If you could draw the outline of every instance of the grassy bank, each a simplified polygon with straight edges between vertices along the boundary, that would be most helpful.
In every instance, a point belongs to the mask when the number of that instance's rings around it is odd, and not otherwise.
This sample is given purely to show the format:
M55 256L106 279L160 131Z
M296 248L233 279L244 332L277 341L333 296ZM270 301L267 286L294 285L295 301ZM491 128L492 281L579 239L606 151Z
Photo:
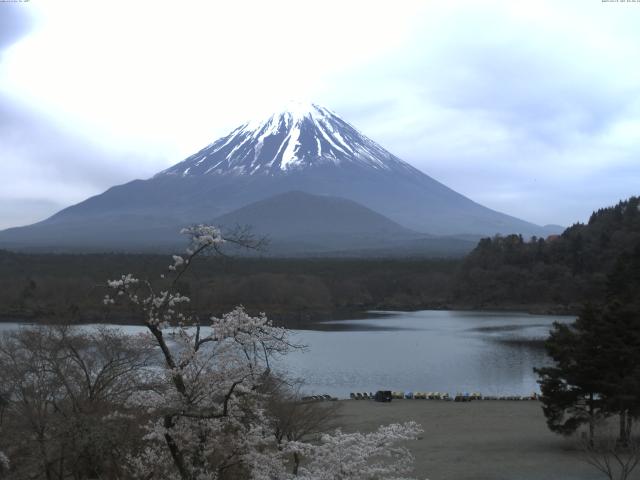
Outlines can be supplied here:
M373 431L380 425L414 420L422 425L425 432L419 439L406 444L416 458L414 477L432 480L593 480L604 478L595 469L584 462L576 441L558 436L547 429L540 402L504 401L475 401L467 403L415 400L395 400L388 404L369 401L340 400L341 406L338 423L344 431Z

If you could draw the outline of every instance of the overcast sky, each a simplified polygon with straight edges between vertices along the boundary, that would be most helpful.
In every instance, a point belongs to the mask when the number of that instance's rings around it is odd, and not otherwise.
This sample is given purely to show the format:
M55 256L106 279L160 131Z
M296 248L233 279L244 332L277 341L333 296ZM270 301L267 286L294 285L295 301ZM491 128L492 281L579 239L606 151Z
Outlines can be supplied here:
M246 120L260 116L291 99L316 102L332 110L393 153L457 191L486 206L540 224L586 222L591 211L640 192L640 2L604 2L600 0L380 2L367 1L145 2L32 1L21 3L0 3L0 228L31 223L117 184L149 176L185 158Z

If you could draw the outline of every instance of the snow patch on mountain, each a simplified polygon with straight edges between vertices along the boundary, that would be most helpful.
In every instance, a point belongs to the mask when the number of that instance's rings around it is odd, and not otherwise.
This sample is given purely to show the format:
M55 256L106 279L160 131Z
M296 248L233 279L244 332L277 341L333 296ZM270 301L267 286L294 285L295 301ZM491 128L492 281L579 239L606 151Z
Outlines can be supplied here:
M187 176L210 175L280 175L309 167L338 166L357 166L362 168L389 171L400 169L405 171L414 169L359 132L333 112L318 105L291 101L285 108L265 119L252 120L238 127L228 135L214 142L182 162L158 174Z

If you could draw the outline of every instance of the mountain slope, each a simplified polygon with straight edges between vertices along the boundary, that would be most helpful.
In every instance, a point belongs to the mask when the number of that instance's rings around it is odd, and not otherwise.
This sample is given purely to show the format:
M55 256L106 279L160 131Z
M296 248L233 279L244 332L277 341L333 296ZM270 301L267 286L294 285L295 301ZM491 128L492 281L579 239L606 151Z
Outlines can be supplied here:
M411 230L438 235L487 235L511 233L546 235L548 231L534 224L488 209L459 194L386 151L329 110L315 105L294 105L263 120L248 122L185 160L147 180L137 180L111 188L102 194L65 209L42 222L26 227L10 229L0 233L0 245L15 246L105 249L150 249L175 243L177 230L186 224L208 221L251 203L293 190L318 195L338 197L354 201Z
M268 253L280 255L307 253L315 254L332 251L361 250L374 248L381 249L404 245L427 236L407 229L383 216L353 201L335 197L314 195L298 191L291 191L262 200L240 208L214 219L213 223L225 229L232 229L236 226L251 226L252 232L259 237L266 236L269 240Z
M290 191L240 208L214 219L214 223L222 226L243 225L251 225L255 233L259 235L264 234L274 238L319 237L339 235L367 235L385 238L410 238L425 237L425 235L414 232L355 202L341 198L315 195L297 191Z
M435 257L449 257L462 256L473 249L478 241L448 237L435 237L410 230L355 202L343 198L314 195L298 191L291 191L256 202L216 218L211 222L226 230L231 230L238 226L250 225L256 237L266 236L269 241L265 254L276 256L373 256L377 257L427 255ZM239 250L241 254L251 253Z

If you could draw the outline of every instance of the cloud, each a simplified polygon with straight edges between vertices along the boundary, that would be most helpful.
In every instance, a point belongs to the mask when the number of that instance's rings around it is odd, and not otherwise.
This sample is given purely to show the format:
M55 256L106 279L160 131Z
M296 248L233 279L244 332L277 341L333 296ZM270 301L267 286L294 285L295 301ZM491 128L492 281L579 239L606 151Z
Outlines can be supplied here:
M567 223L588 218L590 211L638 192L640 141L638 122L640 118L640 66L631 60L640 46L640 32L632 28L630 19L640 17L640 9L614 11L603 5L537 2L535 12L523 12L505 2L452 3L421 19L421 29L413 34L406 48L367 66L366 70L342 72L335 82L348 87L336 101L355 104L344 109L353 115L352 122L393 152L453 188L490 207L540 223ZM615 173L623 168L629 176L624 180ZM369 110L365 104L375 96L375 108Z
M123 150L113 146L108 147L90 138L74 134L50 119L0 94L0 176L3 180L0 192L0 228L32 223L46 218L62 208L81 201L114 185L124 183L136 178L145 178L154 174L164 158L154 155L147 155L143 152Z
M27 6L22 4L6 3L0 6L0 51L13 44L28 33L32 28L34 23L33 18Z

